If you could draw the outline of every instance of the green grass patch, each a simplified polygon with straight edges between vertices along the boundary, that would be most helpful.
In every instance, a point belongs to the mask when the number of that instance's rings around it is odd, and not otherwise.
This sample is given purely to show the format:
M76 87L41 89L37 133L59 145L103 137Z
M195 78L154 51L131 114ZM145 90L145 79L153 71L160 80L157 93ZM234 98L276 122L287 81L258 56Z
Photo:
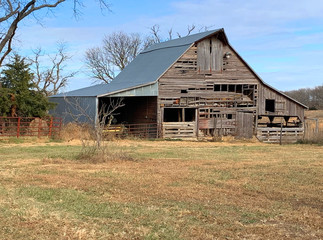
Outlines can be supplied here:
M0 157L1 155L0 161L2 160L19 159L35 159L52 158L73 159L78 154L81 149L81 146L27 146L29 147L23 146L18 146L20 145L13 147L0 147Z

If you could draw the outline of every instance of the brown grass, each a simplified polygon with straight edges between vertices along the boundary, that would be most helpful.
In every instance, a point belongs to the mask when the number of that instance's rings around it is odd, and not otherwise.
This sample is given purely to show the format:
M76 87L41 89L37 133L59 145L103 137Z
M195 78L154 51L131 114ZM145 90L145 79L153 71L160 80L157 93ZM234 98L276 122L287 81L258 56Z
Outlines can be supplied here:
M0 239L319 239L323 238L321 225L322 197L322 170L323 148L313 145L268 145L259 143L229 142L196 142L136 141L126 140L110 142L107 146L115 151L125 151L138 161L125 161L120 158L95 164L72 157L38 157L43 155L28 147L32 154L28 157L14 158L27 147L10 147L5 150L9 157L12 150L14 161L8 159L0 162L0 233ZM48 151L75 151L78 146L72 144L68 146L48 146ZM41 146L41 151L46 151L46 146Z
M306 128L304 139L304 143L317 143L321 145L323 145L323 110L316 110L314 111L307 111L306 114L307 119L305 121L305 130Z
M305 116L309 118L318 118L323 119L323 110L309 110L305 112Z
M62 127L60 134L60 139L65 140L63 141L82 140L88 140L92 139L90 127L86 124L68 123Z

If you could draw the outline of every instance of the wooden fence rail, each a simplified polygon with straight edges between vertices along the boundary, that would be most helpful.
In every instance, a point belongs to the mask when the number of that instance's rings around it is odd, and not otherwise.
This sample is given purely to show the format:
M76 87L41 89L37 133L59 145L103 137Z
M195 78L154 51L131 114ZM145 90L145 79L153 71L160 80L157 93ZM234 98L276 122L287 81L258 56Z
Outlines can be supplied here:
M33 136L39 138L45 136L51 137L58 136L60 132L62 124L62 119L55 117L40 118L26 117L0 117L0 137L18 137L16 138L22 137Z
M304 135L304 128L257 128L257 137L260 141L270 143L281 143L279 142L288 143L294 143L298 141L298 140L302 140Z

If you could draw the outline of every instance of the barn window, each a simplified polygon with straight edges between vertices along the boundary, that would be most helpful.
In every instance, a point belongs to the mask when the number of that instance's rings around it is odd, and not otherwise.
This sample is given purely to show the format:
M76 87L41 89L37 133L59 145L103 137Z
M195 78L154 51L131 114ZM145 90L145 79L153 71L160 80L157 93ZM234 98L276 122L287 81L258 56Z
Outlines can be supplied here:
M236 85L236 93L242 93L242 85Z
M193 108L187 108L183 109L185 110L185 120L186 122L190 122L195 121L195 109Z
M228 85L224 84L223 83L221 91L222 90L223 91L227 91L228 89Z
M273 99L266 99L265 104L265 111L271 112L275 112L275 100Z
M221 85L219 84L215 84L214 87L214 91L221 91Z
M195 121L195 108L164 108L164 122L190 122Z
M164 122L181 122L182 120L182 109L180 108L165 108L164 111Z
M235 92L235 85L229 85L229 92Z

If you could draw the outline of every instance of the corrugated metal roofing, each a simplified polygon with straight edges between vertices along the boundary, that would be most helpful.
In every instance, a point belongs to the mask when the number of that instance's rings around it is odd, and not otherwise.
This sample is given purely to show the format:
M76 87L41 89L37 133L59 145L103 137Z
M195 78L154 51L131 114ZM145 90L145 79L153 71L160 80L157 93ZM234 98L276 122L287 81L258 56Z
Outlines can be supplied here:
M110 84L100 84L76 90L52 96L53 97L73 97L82 96L86 97L91 96L101 96L136 87L153 83L158 80L161 75L195 42L219 31L218 29L206 32L195 34L161 43L153 45L141 53L122 71L118 75Z
M143 51L143 53L152 51L160 49L176 47L186 45L190 45L198 41L223 29L215 29L217 30L213 30L200 33L194 34L188 36L175 39L153 45Z

